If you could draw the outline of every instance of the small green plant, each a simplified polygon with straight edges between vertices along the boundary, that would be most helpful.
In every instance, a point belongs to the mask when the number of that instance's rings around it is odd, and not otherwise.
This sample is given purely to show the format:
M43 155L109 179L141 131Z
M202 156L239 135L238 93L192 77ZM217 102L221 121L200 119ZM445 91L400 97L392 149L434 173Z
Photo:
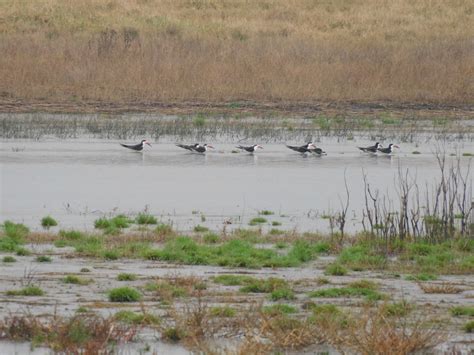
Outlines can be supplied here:
M283 224L281 222L277 221L272 221L272 226L280 226Z
M40 288L36 286L29 286L19 290L11 290L6 292L7 295L12 296L40 296L44 295L44 291Z
M468 322L463 326L463 330L467 333L474 333L474 320Z
M31 253L28 249L21 247L20 247L16 249L16 255L19 256L27 256L31 255Z
M117 275L117 280L120 281L135 281L137 278L138 277L134 274L128 273L121 273Z
M168 327L163 331L162 335L164 339L174 342L178 342L184 338L185 336L185 332L179 328L175 327Z
M89 311L86 307L82 306L81 306L76 309L76 313L88 313Z
M67 284L88 285L86 284L88 284L92 282L92 280L79 277L75 275L67 275L62 281Z
M36 261L39 262L52 262L52 258L48 256L44 255L39 255L41 256L37 256Z
M140 225L154 225L158 223L156 218L154 216L144 213L139 213L137 217L136 218L135 222Z
M208 233L204 235L203 240L206 243L210 244L214 244L218 242L219 240L219 235L218 235L214 233Z
M288 244L284 242L278 241L280 242L275 243L275 248L280 249L284 249L288 247Z
M47 216L42 218L41 223L42 227L48 229L51 227L56 226L58 225L57 221L52 217L51 216Z
M290 305L284 304L275 304L271 306L267 306L263 308L263 312L272 316L276 316L295 313L298 311L296 307Z
M110 219L105 218L105 217L95 220L94 225L96 229L103 229L108 234L112 234L116 233L117 230L125 228L128 228L133 221L130 220L127 216L123 215L118 215Z
M127 287L119 287L121 288L116 288L109 291L108 295L110 303L111 302L136 302L140 300L141 299L141 295L139 291L133 288Z
M474 155L473 153L466 152L461 155L464 157L473 157Z
M272 215L275 213L269 210L261 210L263 211L259 211L258 214L261 215Z
M414 307L405 301L399 301L401 302L388 303L383 305L381 311L382 311L384 315L388 316L403 317L407 316L411 311Z
M419 155L422 153L418 151L413 151L412 154L415 155Z
M160 318L154 315L147 313L137 313L132 311L126 310L122 310L114 314L114 318L119 321L129 324L146 325L157 325L161 323Z
M265 218L261 217L256 217L252 219L251 219L249 223L250 226L253 226L265 223L268 221Z
M91 272L92 271L88 268L82 268L81 267L80 272L85 273Z
M456 306L452 308L451 307L450 311L453 316L465 316L474 317L474 306Z
M270 298L272 301L285 300L291 300L295 299L295 297L294 293L291 289L287 288L280 288L282 289L277 289L271 292L270 297Z
M12 256L4 256L2 260L5 263L12 263L18 261Z
M199 225L198 225L194 227L194 231L197 232L208 232L209 230L209 228Z
M273 228L269 231L270 236L271 235L280 235L285 234L285 231L279 229Z
M419 274L415 274L406 276L405 279L409 281L430 281L437 280L438 278L436 275L432 274L421 273Z
M75 241L79 240L84 237L84 234L81 232L73 230L66 231L64 230L60 230L59 233L60 237L61 237L69 241Z
M224 307L212 307L210 311L210 313L212 316L219 317L224 317L228 318L233 317L236 315L236 310L233 308L226 306Z
M120 252L117 250L113 250L107 250L103 251L103 257L108 260L118 260L121 256Z
M164 236L173 235L174 233L174 232L171 225L161 223L163 224L158 224L154 231L154 232L160 236Z
M325 274L326 275L339 276L343 276L347 274L348 270L343 266L337 263L332 263L334 264L330 264L326 267Z
M223 275L220 275L213 278L213 282L227 286L239 286L251 283L256 281L256 279L252 277L244 275L234 275L227 274Z

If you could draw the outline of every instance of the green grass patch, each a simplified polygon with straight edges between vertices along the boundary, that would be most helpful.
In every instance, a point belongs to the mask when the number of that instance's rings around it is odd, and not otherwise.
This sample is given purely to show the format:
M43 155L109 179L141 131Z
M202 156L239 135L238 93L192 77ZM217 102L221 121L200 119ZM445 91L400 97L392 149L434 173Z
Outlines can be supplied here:
M326 274L324 275L339 276L343 276L347 274L348 272L348 270L343 266L338 263L334 263L327 265L327 266L324 273Z
M473 157L474 155L473 153L466 152L461 155L464 157Z
M413 309L414 307L410 304L405 301L399 301L401 302L388 303L383 305L381 309L381 310L385 316L404 317L408 315Z
M2 234L0 237L0 251L9 252L13 252L18 249L23 242L24 238L29 234L29 229L22 224L17 224L10 221L5 221L2 226Z
M68 275L61 281L67 284L88 285L92 282L92 280L83 278L75 275Z
M39 255L41 256L37 256L36 259L37 262L52 262L52 258L49 256L43 255Z
M213 277L213 281L216 283L221 284L227 286L239 286L249 284L253 282L257 282L257 279L254 278L249 276L243 275L224 274L226 275L220 275Z
M450 309L451 314L454 316L465 316L474 317L474 306L455 306Z
M464 323L463 330L467 333L474 333L474 320L470 321L465 324Z
M273 228L269 231L269 235L273 235L273 236L277 235L281 235L285 234L285 231L283 230L278 229L274 228Z
M367 300L372 301L377 301L383 299L384 295L380 293L376 290L376 284L366 280L362 280L357 282L351 283L348 287L336 288L330 288L318 290L309 293L309 297L326 298L355 297L363 297Z
M257 213L260 215L274 215L274 212L273 212L269 210L262 210Z
M223 317L228 318L235 317L237 313L237 312L235 309L228 306L223 306L225 307L212 307L210 310L210 314L215 317Z
M144 213L139 213L135 220L136 223L140 225L155 225L159 222L157 220L154 216Z
M338 258L339 263L352 269L353 270L357 271L369 269L383 269L386 265L386 260L384 256L377 253L367 246L361 245L356 245L344 249L341 253Z
M160 224L158 224L154 231L157 235L162 236L170 236L175 234L175 233L171 225L162 223Z
M275 305L267 306L263 307L263 313L273 316L277 316L289 314L297 313L298 309L294 306L286 304L273 304Z
M64 239L70 241L75 241L79 240L84 237L84 234L82 232L73 230L65 231L67 230L60 230L59 232L59 236Z
M5 263L12 263L18 261L12 256L4 256L2 260Z
M208 232L209 230L210 229L204 226L198 225L194 227L194 232L198 232L199 233L204 232Z
M121 288L116 288L109 291L108 293L108 297L110 302L137 302L141 299L141 295L139 291L133 288L127 287L119 287Z
M433 274L422 273L418 274L407 275L404 280L413 281L430 281L437 280L438 278L438 276Z
M263 280L258 279L254 279L250 282L244 286L240 288L240 292L251 293L270 293L277 290L284 290L289 289L289 285L287 281L283 279L270 277L270 278Z
M274 226L280 226L283 224L281 222L277 221L272 221L271 225Z
M41 219L41 226L44 228L49 229L50 227L57 226L58 224L58 223L53 217L49 216L46 216Z
M44 291L40 288L36 286L29 286L19 290L11 290L6 292L6 295L13 296L40 296L44 295Z
M128 218L127 216L123 215L118 215L114 217L109 219L104 217L99 219L95 220L94 225L96 229L101 229L108 234L114 234L121 229L128 228L133 221Z
M256 218L252 218L249 222L249 225L252 226L253 226L265 223L267 222L267 219L266 219L262 217L254 217Z
M154 315L147 313L138 313L128 310L121 310L114 314L114 319L121 322L129 324L142 325L158 325L161 323L161 319Z
M129 273L121 273L117 275L117 280L120 281L133 281L137 280L137 276L135 274Z
M274 250L270 249L256 248L249 242L240 240L231 240L221 245L216 246L210 245L199 245L195 241L188 237L178 237L168 241L163 249L154 249L146 252L146 258L153 260L172 261L186 264L205 265L212 265L255 268L260 267L284 267L297 266L304 262L314 259L316 255L310 244L304 241L299 241L295 242L287 255L280 255Z
M277 289L271 292L270 295L270 300L274 301L283 300L291 300L295 299L295 297L294 293L291 289L287 288L280 288L282 289Z
M22 247L18 247L16 250L16 255L19 256L27 256L31 255L31 252L27 249Z
M212 233L206 233L203 237L203 241L206 243L210 244L214 244L218 243L220 238L219 235L216 234L211 232Z

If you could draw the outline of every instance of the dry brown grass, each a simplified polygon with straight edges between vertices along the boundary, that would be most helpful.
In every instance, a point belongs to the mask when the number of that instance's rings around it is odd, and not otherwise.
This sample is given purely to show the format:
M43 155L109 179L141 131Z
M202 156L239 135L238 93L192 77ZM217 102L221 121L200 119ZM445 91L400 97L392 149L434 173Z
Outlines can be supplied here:
M459 293L463 291L463 289L451 283L447 282L444 282L440 283L420 283L418 284L423 291L424 293L435 294L455 294Z
M451 103L473 103L474 83L470 80L474 71L473 17L474 4L467 0L441 1L384 0L315 2L310 0L297 1L189 0L178 1L162 0L81 0L75 1L47 0L23 1L7 0L0 3L0 94L5 99L44 100L48 102L88 102L100 100L114 103L121 102L187 101L230 102L240 100L269 101L342 101L346 100Z
M361 354L410 354L422 350L426 350L436 345L442 341L442 336L437 330L424 319L401 316L387 316L382 306L375 309L364 308L359 314L354 316L351 322L351 326L347 327L342 337L337 340L337 346L343 349L350 348Z

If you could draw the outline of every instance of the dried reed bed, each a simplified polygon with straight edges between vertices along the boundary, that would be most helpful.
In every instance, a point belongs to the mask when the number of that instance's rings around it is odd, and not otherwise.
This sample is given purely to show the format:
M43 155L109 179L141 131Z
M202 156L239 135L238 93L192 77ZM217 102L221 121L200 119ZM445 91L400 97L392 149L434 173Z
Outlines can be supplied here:
M104 101L111 102L196 101L215 102L243 100L266 101L340 100L451 103L472 103L474 90L472 81L474 49L472 23L474 5L467 0L449 1L336 1L330 2L298 1L224 1L202 0L177 1L155 0L138 1L112 0L106 2L95 0L82 0L71 2L44 0L21 2L6 0L0 6L0 52L0 92L3 97L62 102Z

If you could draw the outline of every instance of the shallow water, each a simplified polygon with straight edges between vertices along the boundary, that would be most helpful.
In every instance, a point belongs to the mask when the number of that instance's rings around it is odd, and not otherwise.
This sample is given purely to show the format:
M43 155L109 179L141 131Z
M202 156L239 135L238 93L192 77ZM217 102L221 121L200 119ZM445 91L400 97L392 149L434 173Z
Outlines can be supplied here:
M249 219L256 216L260 210L271 210L275 214L265 217L270 221L280 221L283 229L295 228L301 231L328 231L329 221L320 217L338 211L345 198L345 178L350 192L350 198L348 230L361 229L360 216L365 203L364 196L363 171L367 174L371 187L396 198L395 185L399 169L407 169L423 188L425 181L430 185L440 174L434 153L436 145L417 146L404 143L392 156L363 154L355 147L373 144L364 140L339 140L327 137L317 144L329 153L325 157L305 156L289 150L283 144L268 144L256 154L232 153L236 144L215 144L216 150L203 155L190 153L171 144L155 144L142 153L121 148L116 140L93 140L84 138L67 140L2 140L0 149L1 179L1 220L11 219L38 229L41 217L50 215L59 220L61 228L92 229L94 220L104 215L119 213L134 214L145 210L167 222L172 222L177 229L186 230L198 224L221 230L224 221L233 222L228 228L247 226ZM467 142L447 144L443 147L448 154L474 151L474 144ZM471 158L462 157L462 166L467 167ZM455 161L455 157L448 157L448 164ZM286 142L297 145L303 142ZM422 154L411 154L416 150Z

